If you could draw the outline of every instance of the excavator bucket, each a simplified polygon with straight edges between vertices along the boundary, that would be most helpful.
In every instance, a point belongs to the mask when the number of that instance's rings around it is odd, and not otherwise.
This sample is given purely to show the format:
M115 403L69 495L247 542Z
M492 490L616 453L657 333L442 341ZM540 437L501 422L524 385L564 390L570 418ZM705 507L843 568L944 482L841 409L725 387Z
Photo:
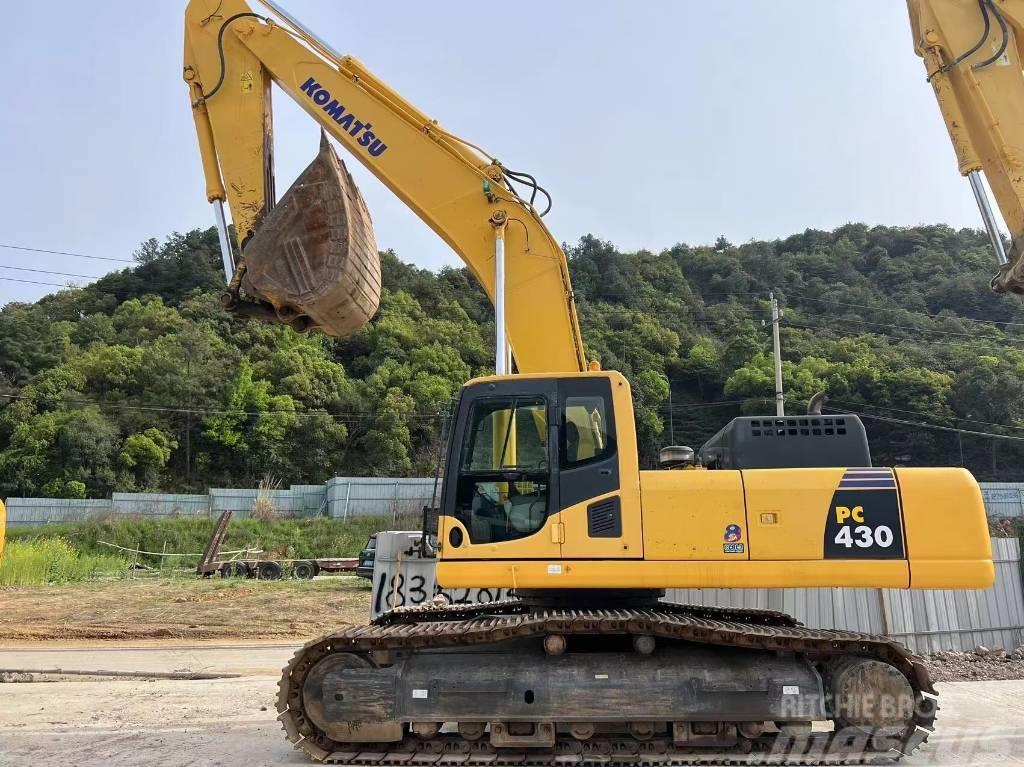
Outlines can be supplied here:
M381 287L380 263L369 212L357 186L326 138L322 137L320 151L266 217L243 251L245 268L240 286L245 297L264 305L265 315L303 330L318 329L331 336L348 336L362 328L378 310Z

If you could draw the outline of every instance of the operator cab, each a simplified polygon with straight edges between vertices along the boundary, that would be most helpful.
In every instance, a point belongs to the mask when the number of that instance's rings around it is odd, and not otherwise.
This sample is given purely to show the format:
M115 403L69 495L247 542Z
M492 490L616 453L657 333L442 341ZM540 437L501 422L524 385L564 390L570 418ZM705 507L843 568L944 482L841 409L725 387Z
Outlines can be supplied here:
M447 472L441 513L456 518L467 531L470 544L489 544L515 540L536 534L552 514L588 498L617 490L619 478L611 381L607 374L580 374L564 377L483 379L464 386L450 437Z

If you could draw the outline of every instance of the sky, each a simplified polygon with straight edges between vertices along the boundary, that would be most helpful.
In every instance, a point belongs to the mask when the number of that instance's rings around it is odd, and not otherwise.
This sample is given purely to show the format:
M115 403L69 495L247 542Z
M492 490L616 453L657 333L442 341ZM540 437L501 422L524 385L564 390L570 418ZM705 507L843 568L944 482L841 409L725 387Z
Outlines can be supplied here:
M521 0L503 11L466 0L442 3L281 0L285 8L338 51L351 54L445 127L486 148L511 168L532 172L555 198L546 222L560 241L571 243L589 232L625 250L711 242L720 234L736 243L861 221L871 224L981 226L967 182L961 177L921 61L913 52L905 4L896 0L732 0L652 0L644 2ZM6 3L0 66L7 74L0 139L0 243L127 260L143 240L212 225L181 64L183 1L102 0L91 3ZM423 268L459 263L456 255L357 162L348 162L373 216L378 245ZM63 284L72 278L5 267L97 276L126 264L0 248L0 302L35 300L56 287L11 281L17 279ZM282 192L317 152L319 128L279 90L274 97L277 189Z

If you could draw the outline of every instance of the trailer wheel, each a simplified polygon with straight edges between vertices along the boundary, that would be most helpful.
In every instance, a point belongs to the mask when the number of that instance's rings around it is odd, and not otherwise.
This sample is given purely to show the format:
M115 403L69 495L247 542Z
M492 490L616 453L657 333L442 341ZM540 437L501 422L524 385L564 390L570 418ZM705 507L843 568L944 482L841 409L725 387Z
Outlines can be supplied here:
M308 580L314 578L317 573L317 567L315 562L306 560L294 562L292 573L294 578Z
M238 577L242 578L251 577L250 567L245 562L237 561L235 562L228 562L222 565L220 569L220 573L222 577Z
M272 561L262 561L257 564L256 570L258 578L265 580L276 580L281 578L283 573L282 567L278 562Z

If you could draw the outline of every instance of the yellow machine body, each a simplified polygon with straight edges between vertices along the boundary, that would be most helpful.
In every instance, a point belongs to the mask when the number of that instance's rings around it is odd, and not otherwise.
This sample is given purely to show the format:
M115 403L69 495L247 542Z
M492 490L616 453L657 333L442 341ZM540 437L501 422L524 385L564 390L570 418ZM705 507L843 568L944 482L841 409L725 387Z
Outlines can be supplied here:
M281 19L260 16L243 0L190 0L185 16L184 66L209 200L229 202L242 255L229 287L246 289L246 243L254 244L276 205L270 89L273 82L454 249L493 300L497 292L496 247L504 253L506 335L519 376L471 381L463 395L493 386L512 397L539 396L523 423L496 412L474 460L496 459L462 477L458 444L450 451L441 521L438 578L446 586L485 585L551 589L786 586L985 587L993 578L983 506L976 482L961 469L903 469L881 472L884 486L862 487L861 498L850 500L842 494L857 466L640 472L628 383L616 373L588 373L566 259L534 204L537 188L518 194L523 179L476 145L453 135L352 57L338 54L269 3ZM1016 243L1021 225L1021 188L1012 130L1019 124L1024 92L1017 41L1024 0L1000 0L989 14L988 37L970 57L960 57L983 32L983 16L974 0L909 0L912 29L964 173L984 169ZM558 405L560 381L605 381L611 388L606 422L589 406ZM566 432L573 431L572 450L593 456L570 467L520 465L515 456L568 451ZM492 534L502 526L497 517L473 518L474 505L499 516L506 505L511 511L505 538ZM859 546L860 536L881 526L889 546ZM287 271L294 254L282 246L278 265L273 252L262 254L264 263ZM612 530L599 529L604 501L619 510ZM829 539L842 534L844 551L830 552ZM512 423L502 444L491 433ZM278 320L284 319L279 301L270 296ZM328 329L347 325L322 321Z
M761 587L987 588L995 579L986 516L979 486L968 472L959 468L905 468L849 467L719 470L696 468L656 471L638 471L629 385L619 373L607 372L569 376L489 378L469 383L466 390L513 387L520 392L545 381L605 380L609 385L616 438L613 454L618 486L574 502L560 503L548 492L543 515L534 507L535 521L516 520L513 499L541 497L520 492L544 483L551 489L560 483L565 464L552 455L568 443L557 434L574 421L560 413L561 401L556 395L548 411L554 426L545 445L550 450L541 477L526 471L515 476L516 457L497 467L498 474L481 474L477 485L498 487L482 542L473 541L477 516L445 513L440 517L438 579L446 587L492 586L526 589L615 589ZM618 507L612 531L596 529L593 515L611 504ZM516 418L517 444L522 446L536 419ZM512 520L501 535L486 534L503 512ZM446 484L455 496L468 479L449 474ZM471 436L467 434L451 443L453 457ZM470 503L480 515L482 494ZM464 466L449 464L449 472L464 470Z

